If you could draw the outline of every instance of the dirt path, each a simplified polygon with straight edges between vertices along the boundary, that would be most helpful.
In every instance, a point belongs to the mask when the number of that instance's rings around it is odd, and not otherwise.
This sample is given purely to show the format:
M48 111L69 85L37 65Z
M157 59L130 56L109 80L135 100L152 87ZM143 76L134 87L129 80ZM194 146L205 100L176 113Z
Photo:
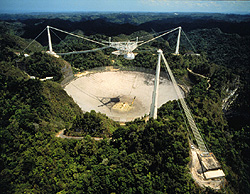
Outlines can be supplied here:
M212 85L208 82L210 82L210 78L200 74L194 72L188 68L187 69L191 74L201 77L205 79L207 79L208 87L205 89L208 90L211 86Z
M64 131L67 129L64 129L60 131L54 136L56 137L66 139L83 139L84 137L70 136L68 136L64 135ZM90 137L93 139L97 141L103 140L103 138L99 137Z
M189 167L192 177L197 184L201 187L211 187L212 189L219 190L221 186L222 182L221 180L207 180L205 179L203 174L201 171L201 167L200 162L198 158L197 153L198 149L193 145L191 145L191 149L190 154L191 161ZM63 129L56 134L55 137L66 139L83 139L84 137L67 136L63 134L66 129ZM97 137L90 137L93 139L97 141L103 140L103 138Z

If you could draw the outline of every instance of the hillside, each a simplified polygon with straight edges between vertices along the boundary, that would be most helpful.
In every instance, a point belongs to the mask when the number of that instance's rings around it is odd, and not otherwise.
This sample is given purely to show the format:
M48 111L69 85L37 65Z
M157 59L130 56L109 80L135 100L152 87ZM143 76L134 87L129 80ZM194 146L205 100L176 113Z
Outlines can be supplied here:
M26 19L15 24L13 20L1 30L0 93L0 142L0 187L1 193L156 193L248 193L250 188L249 161L249 126L243 124L239 127L235 127L229 123L222 109L223 99L230 95L230 91L235 89L235 81L240 75L241 79L241 89L238 96L241 102L235 101L229 110L236 112L245 105L249 106L248 100L241 97L249 93L247 75L249 56L248 35L227 34L219 29L201 29L198 25L187 33L196 46L198 50L202 52L200 57L184 55L189 49L185 47L181 49L181 55L175 56L171 54L173 49L171 37L157 41L147 47L153 50L160 47L164 52L168 62L178 80L183 83L188 84L191 89L186 99L196 122L202 133L209 149L214 153L221 164L226 176L227 181L221 191L215 191L209 188L200 188L194 181L189 173L188 164L190 162L188 138L193 138L188 132L183 115L177 101L166 102L159 110L157 120L150 119L147 123L139 119L121 126L99 113L92 112L83 114L80 109L62 88L60 84L65 77L71 77L70 63L76 70L85 70L89 68L107 66L113 62L121 67L134 66L155 69L156 61L149 50L138 54L133 62L110 55L111 50L96 52L98 53L81 54L76 57L70 56L58 59L32 48L29 57L19 56L15 52L22 51L31 41L23 38L34 38L46 24L62 26L70 31L80 30L86 34L91 33L94 39L104 39L111 34L118 36L114 38L130 38L130 33L119 35L129 28L131 33L142 35L151 35L145 31L138 31L138 26L149 25L121 24L100 20L82 21L81 25L68 20L56 19ZM80 140L55 138L55 133L62 129L66 129L67 134L85 136ZM72 49L76 49L84 45L84 48L94 48L92 44L86 44L72 40L68 37L63 37ZM207 90L208 84L206 79L189 73L187 68L210 78L211 87ZM38 79L29 79L29 76L39 77L54 76L53 80L43 82ZM104 135L104 140L96 141L90 136ZM63 42L54 45L59 51L65 49ZM240 53L236 60L232 56L235 52ZM163 21L150 21L156 26ZM82 29L86 24L92 24L88 29ZM34 48L42 48L41 44L36 43ZM45 43L45 36L37 42ZM242 18L243 26L248 24ZM221 57L226 53L228 57ZM242 46L247 49L242 50Z

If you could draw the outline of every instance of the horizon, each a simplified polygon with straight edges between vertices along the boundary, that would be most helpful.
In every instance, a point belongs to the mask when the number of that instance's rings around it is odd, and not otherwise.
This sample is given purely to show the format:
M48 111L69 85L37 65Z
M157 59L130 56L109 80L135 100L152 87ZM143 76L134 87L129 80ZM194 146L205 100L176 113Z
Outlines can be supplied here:
M191 1L181 0L177 1L169 0L105 0L86 0L84 1L72 0L69 2L65 0L46 0L42 1L28 0L18 1L20 0L2 0L0 3L0 14L28 14L47 13L51 14L55 13L84 13L88 12L103 13L121 13L173 13L211 13L234 14L250 14L250 1L209 1L195 0Z
M12 11L14 12L0 12L0 15L41 15L52 14L50 15L63 14L92 14L90 13L97 14L108 14L113 13L120 14L118 13L127 14L176 14L191 14L195 13L200 14L220 14L225 15L229 14L236 15L250 15L250 12L206 12L192 11L194 12L188 11L174 11L164 12L146 11L53 11L41 11L35 12L37 11L31 12L18 12Z

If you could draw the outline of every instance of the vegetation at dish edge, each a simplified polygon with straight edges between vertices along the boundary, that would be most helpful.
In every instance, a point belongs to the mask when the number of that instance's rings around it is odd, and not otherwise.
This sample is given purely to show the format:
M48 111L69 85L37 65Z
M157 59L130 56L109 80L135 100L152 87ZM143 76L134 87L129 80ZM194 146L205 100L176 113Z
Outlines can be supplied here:
M1 37L0 88L0 136L1 140L0 179L0 188L3 193L101 193L211 193L216 192L208 188L204 190L198 187L193 181L187 167L189 160L188 132L180 109L177 101L168 102L159 109L157 120L150 120L146 123L139 119L122 126L118 126L103 115L93 112L83 114L80 109L61 87L59 82L62 75L59 70L62 66L62 59L56 59L41 53L36 53L27 58L19 57L14 53L23 49L30 42L12 33L15 29L8 25L9 30L2 30ZM164 40L150 44L151 49L159 48L163 49L171 68L178 79L183 82L192 84L192 88L186 99L197 123L209 147L219 160L226 175L227 183L219 193L248 193L250 187L249 182L249 129L247 125L235 128L229 125L222 110L222 101L235 86L234 81L240 74L241 78L246 72L247 64L238 67L237 71L233 71L232 65L227 65L223 62L217 64L213 63L213 59L204 52L199 56L172 56L170 50L174 50L170 40ZM97 53L64 58L77 68L86 69L115 63L121 66L129 66L136 65L154 69L156 64L156 58L147 51L143 54L139 53L134 61L127 61L110 55L110 50ZM94 141L90 136L96 136L95 131L90 130L83 140L61 139L54 136L57 131L64 128L70 129L79 128L79 120L83 122L81 127L91 126L103 132L102 123L106 121L106 130L112 133L112 140L106 138L102 141ZM42 71L45 76L54 76L59 78L52 81L41 82L37 79L33 80L28 78L29 71L39 76ZM204 33L197 36L193 35L202 45L206 44L212 49L214 42L201 35L210 32L204 29ZM187 68L211 78L211 88L207 90L208 84L206 79L194 76L188 73ZM213 41L219 39L226 34L220 33L215 33ZM63 50L63 42L56 46L58 50ZM247 79L243 79L241 88L246 87ZM246 94L247 90L241 89L239 97ZM231 109L242 106L236 101ZM102 38L106 36L94 34L92 38ZM231 50L231 45L224 46L223 50ZM247 99L241 98L241 104L247 104ZM94 45L85 43L85 48L90 48ZM74 49L78 43L73 42L70 46ZM239 37L239 40L247 40L249 37ZM187 47L182 49L183 54L188 51ZM245 55L245 60L249 60L249 55ZM227 56L221 59L228 62ZM234 44L236 51L240 46ZM231 39L233 35L225 35ZM18 26L20 28L25 32L25 28ZM65 42L71 38L65 37ZM191 30L190 35L195 32Z

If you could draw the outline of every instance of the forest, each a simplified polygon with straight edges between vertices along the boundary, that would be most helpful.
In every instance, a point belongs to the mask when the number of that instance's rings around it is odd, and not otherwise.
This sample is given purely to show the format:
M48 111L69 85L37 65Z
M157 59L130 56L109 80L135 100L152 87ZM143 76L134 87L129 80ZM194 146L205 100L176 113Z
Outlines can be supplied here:
M250 138L249 75L250 51L249 17L236 15L228 16L223 15L195 16L182 15L176 19L172 16L148 14L143 17L139 14L125 14L118 17L114 15L76 15L70 16L29 16L1 15L0 30L0 149L0 193L7 193L250 193L250 150L249 146ZM179 83L187 84L191 89L187 96L186 101L203 136L209 149L216 155L226 175L226 183L220 191L199 187L192 178L188 168L190 150L188 140L194 138L189 133L178 101L170 101L159 108L157 120L151 119L147 122L140 118L123 126L100 113L93 111L84 113L60 85L65 76L61 70L67 62L71 64L73 71L84 71L92 68L112 65L122 67L141 67L154 70L157 59L151 55L158 48L162 49L173 72ZM186 54L191 50L187 40L183 40L179 55L172 55L175 48L175 35L160 39L143 48L132 62L111 54L111 48L93 53L65 56L58 59L46 54L46 34L25 50L30 56L19 55L44 28L49 25L79 34L86 35L95 40L108 40L109 35L116 40L126 40L143 36L152 37L150 26L157 31L173 27L177 19L181 25L200 56ZM57 39L54 49L61 52L69 50L92 49L97 45L58 34L63 40ZM237 97L228 109L222 110L223 101L238 85ZM55 133L66 128L65 134L85 137L81 140L56 138ZM207 80L188 73L187 68L210 78L211 87L207 90L208 86ZM42 82L38 79L29 79L29 75L41 78L53 75L53 80ZM96 141L90 137L103 137L102 141ZM191 17L197 22L190 22ZM52 39L56 39L56 35L52 35ZM135 21L131 22L132 17Z

